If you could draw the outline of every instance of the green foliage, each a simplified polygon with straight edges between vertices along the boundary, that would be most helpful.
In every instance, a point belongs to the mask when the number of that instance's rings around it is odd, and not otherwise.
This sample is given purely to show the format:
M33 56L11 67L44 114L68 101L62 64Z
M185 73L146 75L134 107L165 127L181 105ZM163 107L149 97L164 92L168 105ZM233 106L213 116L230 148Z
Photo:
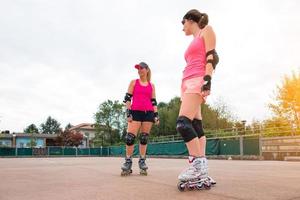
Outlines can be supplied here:
M36 139L33 135L32 133L32 137L31 135L30 142L26 145L30 147L32 147L30 148L36 147L37 144Z
M103 146L112 145L116 143L120 142L122 134L124 131L126 127L125 112L123 108L123 104L122 104L117 101L114 101L108 100L100 104L100 105L97 112L96 112L94 116L95 122L96 134L93 143L96 146Z
M39 133L39 131L36 125L34 124L32 124L30 125L24 129L24 133Z
M178 97L174 97L176 98L171 99L169 103L160 102L158 105L158 110L160 121L160 122L159 126L153 126L152 130L151 131L151 137L158 136L174 135L177 134L176 129L176 122L178 115L180 107L180 98Z
M203 125L205 129L209 129L213 130L218 129L222 129L233 128L235 124L235 120L228 106L220 97L213 105L203 104L201 106L203 121Z
M45 134L52 134L59 133L61 131L60 124L59 122L58 124L58 121L54 119L49 116L46 121L46 122L41 124L41 132Z
M203 120L203 125L206 130L213 130L218 129L233 128L235 122L229 109L227 105L220 99L212 106L203 103L201 107ZM177 134L176 127L176 121L179 113L181 102L179 97L174 97L176 98L171 99L169 103L162 102L158 104L158 109L160 120L160 124L158 127L156 126L153 127L151 133L151 137L160 136L175 135Z
M65 130L68 130L73 127L72 126L70 123L68 123L65 128Z
M124 105L116 101L107 100L100 105L97 112L94 116L95 119L96 135L92 142L96 146L103 146L114 145L122 143L122 139L126 133L126 128L127 124L125 116ZM162 137L178 135L176 129L176 121L178 117L181 102L179 97L175 97L168 102L169 103L161 102L158 105L158 110L160 121L159 126L153 125L150 136L151 138L163 136ZM202 110L204 126L207 130L210 129L231 128L234 126L234 122L233 118L230 113L228 107L225 103L220 101L212 107L206 104L202 105Z

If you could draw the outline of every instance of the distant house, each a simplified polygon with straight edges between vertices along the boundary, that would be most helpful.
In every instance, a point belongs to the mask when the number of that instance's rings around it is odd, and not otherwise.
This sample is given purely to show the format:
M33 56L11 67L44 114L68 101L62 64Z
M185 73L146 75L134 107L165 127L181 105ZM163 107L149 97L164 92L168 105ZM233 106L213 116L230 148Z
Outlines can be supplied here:
M83 140L83 144L79 147L90 147L90 142L95 136L96 131L95 128L94 124L88 123L82 123L75 126L73 126L69 129L70 131L74 130L80 132L82 135L83 133L84 138L87 138Z
M40 147L55 146L55 138L59 135L55 134L38 134L18 133L0 133L0 147L11 147L24 148L28 148L32 146L32 141L34 141L35 145L35 147ZM69 129L71 131L77 131L83 135L84 136L83 138L82 145L78 146L82 148L89 147L90 147L90 142L95 136L95 129L94 124L88 123L81 123L81 124L74 126Z
M34 141L35 145L35 147L40 147L53 146L54 142L54 140L57 136L57 134L37 134L17 133L11 133L9 134L0 134L0 147L11 147L24 148L28 148L32 146L32 141Z

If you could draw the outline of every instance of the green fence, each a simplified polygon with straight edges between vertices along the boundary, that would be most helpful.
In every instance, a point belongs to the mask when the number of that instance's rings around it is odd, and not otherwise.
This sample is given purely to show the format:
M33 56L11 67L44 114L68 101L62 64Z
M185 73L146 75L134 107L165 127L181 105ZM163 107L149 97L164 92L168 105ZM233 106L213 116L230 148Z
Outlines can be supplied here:
M97 148L84 148L62 147L31 148L14 148L6 147L0 148L0 157L12 157L16 156L20 157L43 156L121 156L125 155L125 145L120 146L116 146ZM260 155L259 144L259 137L255 137L237 136L239 137L215 138L211 138L207 140L206 149L206 154L209 155ZM182 141L172 141L168 142L160 142L152 143L148 144L147 151L147 155L164 156L181 156L188 155L188 152L184 142ZM139 154L139 145L135 143L134 150L134 154L135 156Z
M225 139L220 141L220 155L240 155L240 139L238 138L232 138L230 139Z
M258 137L245 137L243 140L243 154L246 155L258 155L260 154L259 139Z
M5 147L4 148L0 148L0 156L15 156L16 154L16 149L15 148Z
M33 149L31 148L17 148L16 151L17 155L20 156L32 156L33 154Z
M253 137L249 138L247 137L231 137L227 138L218 139L220 138L210 139L207 140L206 149L206 155L259 155L260 151L259 150L259 137ZM150 143L147 148L147 155L160 155L171 156L188 155L188 152L184 142L182 141L174 141L170 142ZM115 146L113 147L109 147L109 155L116 156L125 155L125 146ZM138 147L137 143L134 147L134 155L139 155Z

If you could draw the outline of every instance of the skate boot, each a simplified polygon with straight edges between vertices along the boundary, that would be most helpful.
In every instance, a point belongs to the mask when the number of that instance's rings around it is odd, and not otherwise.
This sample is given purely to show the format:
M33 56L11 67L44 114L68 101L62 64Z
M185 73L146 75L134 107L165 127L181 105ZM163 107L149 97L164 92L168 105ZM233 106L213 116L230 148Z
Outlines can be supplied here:
M207 178L213 187L216 183L216 182L212 177L208 176L208 164L207 159L205 159L204 166L205 166L205 170L207 174Z
M147 175L147 171L148 167L145 162L146 158L144 157L140 157L138 164L139 164L140 171L140 175L145 175L146 176Z
M132 172L132 158L130 157L126 157L125 160L125 162L121 168L122 169L121 176L126 176L131 174Z
M178 177L179 181L177 186L180 191L184 191L186 189L191 190L196 189L200 190L201 189L210 189L211 187L211 183L208 178L207 165L207 161L205 157L191 157L189 158L190 164L190 166L181 173Z

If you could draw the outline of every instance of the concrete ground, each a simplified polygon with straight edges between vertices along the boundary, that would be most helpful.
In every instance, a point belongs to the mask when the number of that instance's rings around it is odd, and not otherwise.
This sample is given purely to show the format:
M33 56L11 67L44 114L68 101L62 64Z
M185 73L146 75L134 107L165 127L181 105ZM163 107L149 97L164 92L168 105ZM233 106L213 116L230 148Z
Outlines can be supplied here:
M120 177L120 168L123 158L84 157L76 158L0 158L0 200L48 200L52 199L61 200L91 200L106 199L131 200L190 199L217 200L227 200L231 199L248 200L252 199L263 200L293 200L300 199L300 162L272 161L245 161L223 160L209 160L210 174L218 183L211 190L191 191L180 192L177 188L177 176L187 165L186 159L170 159L148 158L147 163L149 167L149 176L139 176L138 171L137 158L134 159L133 174L127 177Z

